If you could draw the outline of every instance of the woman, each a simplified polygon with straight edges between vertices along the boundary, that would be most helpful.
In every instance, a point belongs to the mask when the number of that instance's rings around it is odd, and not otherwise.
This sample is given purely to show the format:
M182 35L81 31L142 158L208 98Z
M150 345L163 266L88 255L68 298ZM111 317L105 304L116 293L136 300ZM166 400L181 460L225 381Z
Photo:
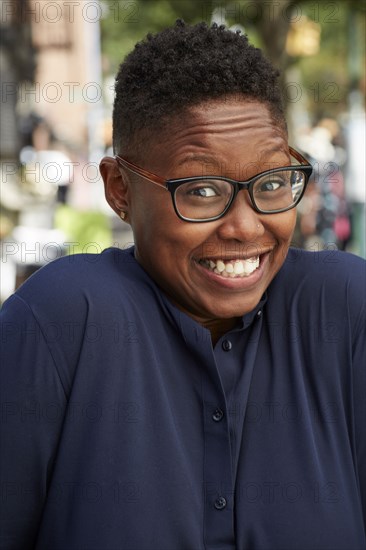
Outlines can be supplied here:
M64 258L42 269L4 305L5 333L4 389L7 403L5 428L5 482L11 481L6 500L9 517L5 526L6 548L175 550L219 548L224 549L362 549L366 543L361 507L365 497L365 338L365 261L339 252L310 253L289 248L298 204L312 170L307 160L289 146L275 69L244 37L219 27L202 24L191 27L182 22L138 44L119 69L113 118L115 157L100 162L108 203L134 232L135 246L128 250L110 249L97 256L84 255Z

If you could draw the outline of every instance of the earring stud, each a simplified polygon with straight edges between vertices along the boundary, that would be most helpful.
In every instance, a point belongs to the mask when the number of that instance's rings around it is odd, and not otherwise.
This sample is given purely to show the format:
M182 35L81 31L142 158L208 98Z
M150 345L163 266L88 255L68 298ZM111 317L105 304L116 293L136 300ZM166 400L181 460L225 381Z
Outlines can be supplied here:
M125 220L126 214L126 212L122 211L120 213L120 218L123 220Z

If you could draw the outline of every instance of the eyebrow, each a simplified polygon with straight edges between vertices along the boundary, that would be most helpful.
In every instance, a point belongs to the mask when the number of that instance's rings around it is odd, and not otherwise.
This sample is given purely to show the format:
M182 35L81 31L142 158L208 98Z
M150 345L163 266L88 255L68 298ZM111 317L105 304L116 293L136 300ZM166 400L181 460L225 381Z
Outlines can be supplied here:
M187 163L192 161L195 162L199 162L207 164L215 165L218 169L220 168L220 164L215 158L210 155L209 155L202 153L192 153L190 154L189 154L183 158L178 162L177 166L181 166Z
M288 150L287 152L280 147L274 145L274 146L266 148L266 149L260 151L259 154L259 163L267 159L264 158L274 153L279 153L287 155L290 157L290 153Z
M177 165L179 167L191 161L195 162L199 162L207 164L213 165L219 170L221 169L221 165L213 156L202 153L191 153L186 156L179 161ZM278 146L274 145L265 149L261 151L258 158L252 160L260 163L266 160L266 158L273 153L281 153L286 154L286 152ZM289 157L291 155L288 153Z

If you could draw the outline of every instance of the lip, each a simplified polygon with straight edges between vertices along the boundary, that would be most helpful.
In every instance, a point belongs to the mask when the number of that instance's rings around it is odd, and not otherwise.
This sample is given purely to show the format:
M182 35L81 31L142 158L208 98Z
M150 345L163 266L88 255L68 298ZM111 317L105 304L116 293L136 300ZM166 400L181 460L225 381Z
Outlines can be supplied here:
M197 261L195 261L195 266L204 277L211 283L222 288L238 290L241 290L249 288L257 284L263 276L266 267L269 261L269 258L272 251L269 251L260 255L260 266L252 273L245 277L231 278L227 278L213 272L206 268ZM237 259L243 259L242 257Z

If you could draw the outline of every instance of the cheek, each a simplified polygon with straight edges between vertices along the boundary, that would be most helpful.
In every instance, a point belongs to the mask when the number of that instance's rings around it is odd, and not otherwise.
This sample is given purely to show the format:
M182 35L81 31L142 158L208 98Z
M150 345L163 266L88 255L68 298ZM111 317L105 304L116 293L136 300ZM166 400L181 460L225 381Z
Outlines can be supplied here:
M139 189L134 188L134 192L131 195L130 206L130 217L132 230L136 241L150 241L151 244L160 234L169 234L169 202L170 198L166 192L157 188L150 188L154 185L147 182L139 183ZM160 219L162 223L158 223Z
M290 243L295 228L296 222L296 209L293 209L281 214L275 214L276 218L274 219L272 232L280 242L281 241L283 244Z
M170 194L166 192L157 190L154 194L150 193L135 195L130 205L130 219L135 241L140 257L146 259L152 254L157 255L169 263L174 257L176 262L190 256L192 251L205 241L211 232L201 224L193 224L185 222L179 219L174 210Z
M142 197L137 197L134 206L140 227L143 221L144 231L158 239L166 241L166 243L172 242L178 245L192 243L201 242L207 235L211 233L212 228L205 227L205 224L197 224L186 222L180 219L175 212L172 199L170 193L158 190L153 194L150 193Z

